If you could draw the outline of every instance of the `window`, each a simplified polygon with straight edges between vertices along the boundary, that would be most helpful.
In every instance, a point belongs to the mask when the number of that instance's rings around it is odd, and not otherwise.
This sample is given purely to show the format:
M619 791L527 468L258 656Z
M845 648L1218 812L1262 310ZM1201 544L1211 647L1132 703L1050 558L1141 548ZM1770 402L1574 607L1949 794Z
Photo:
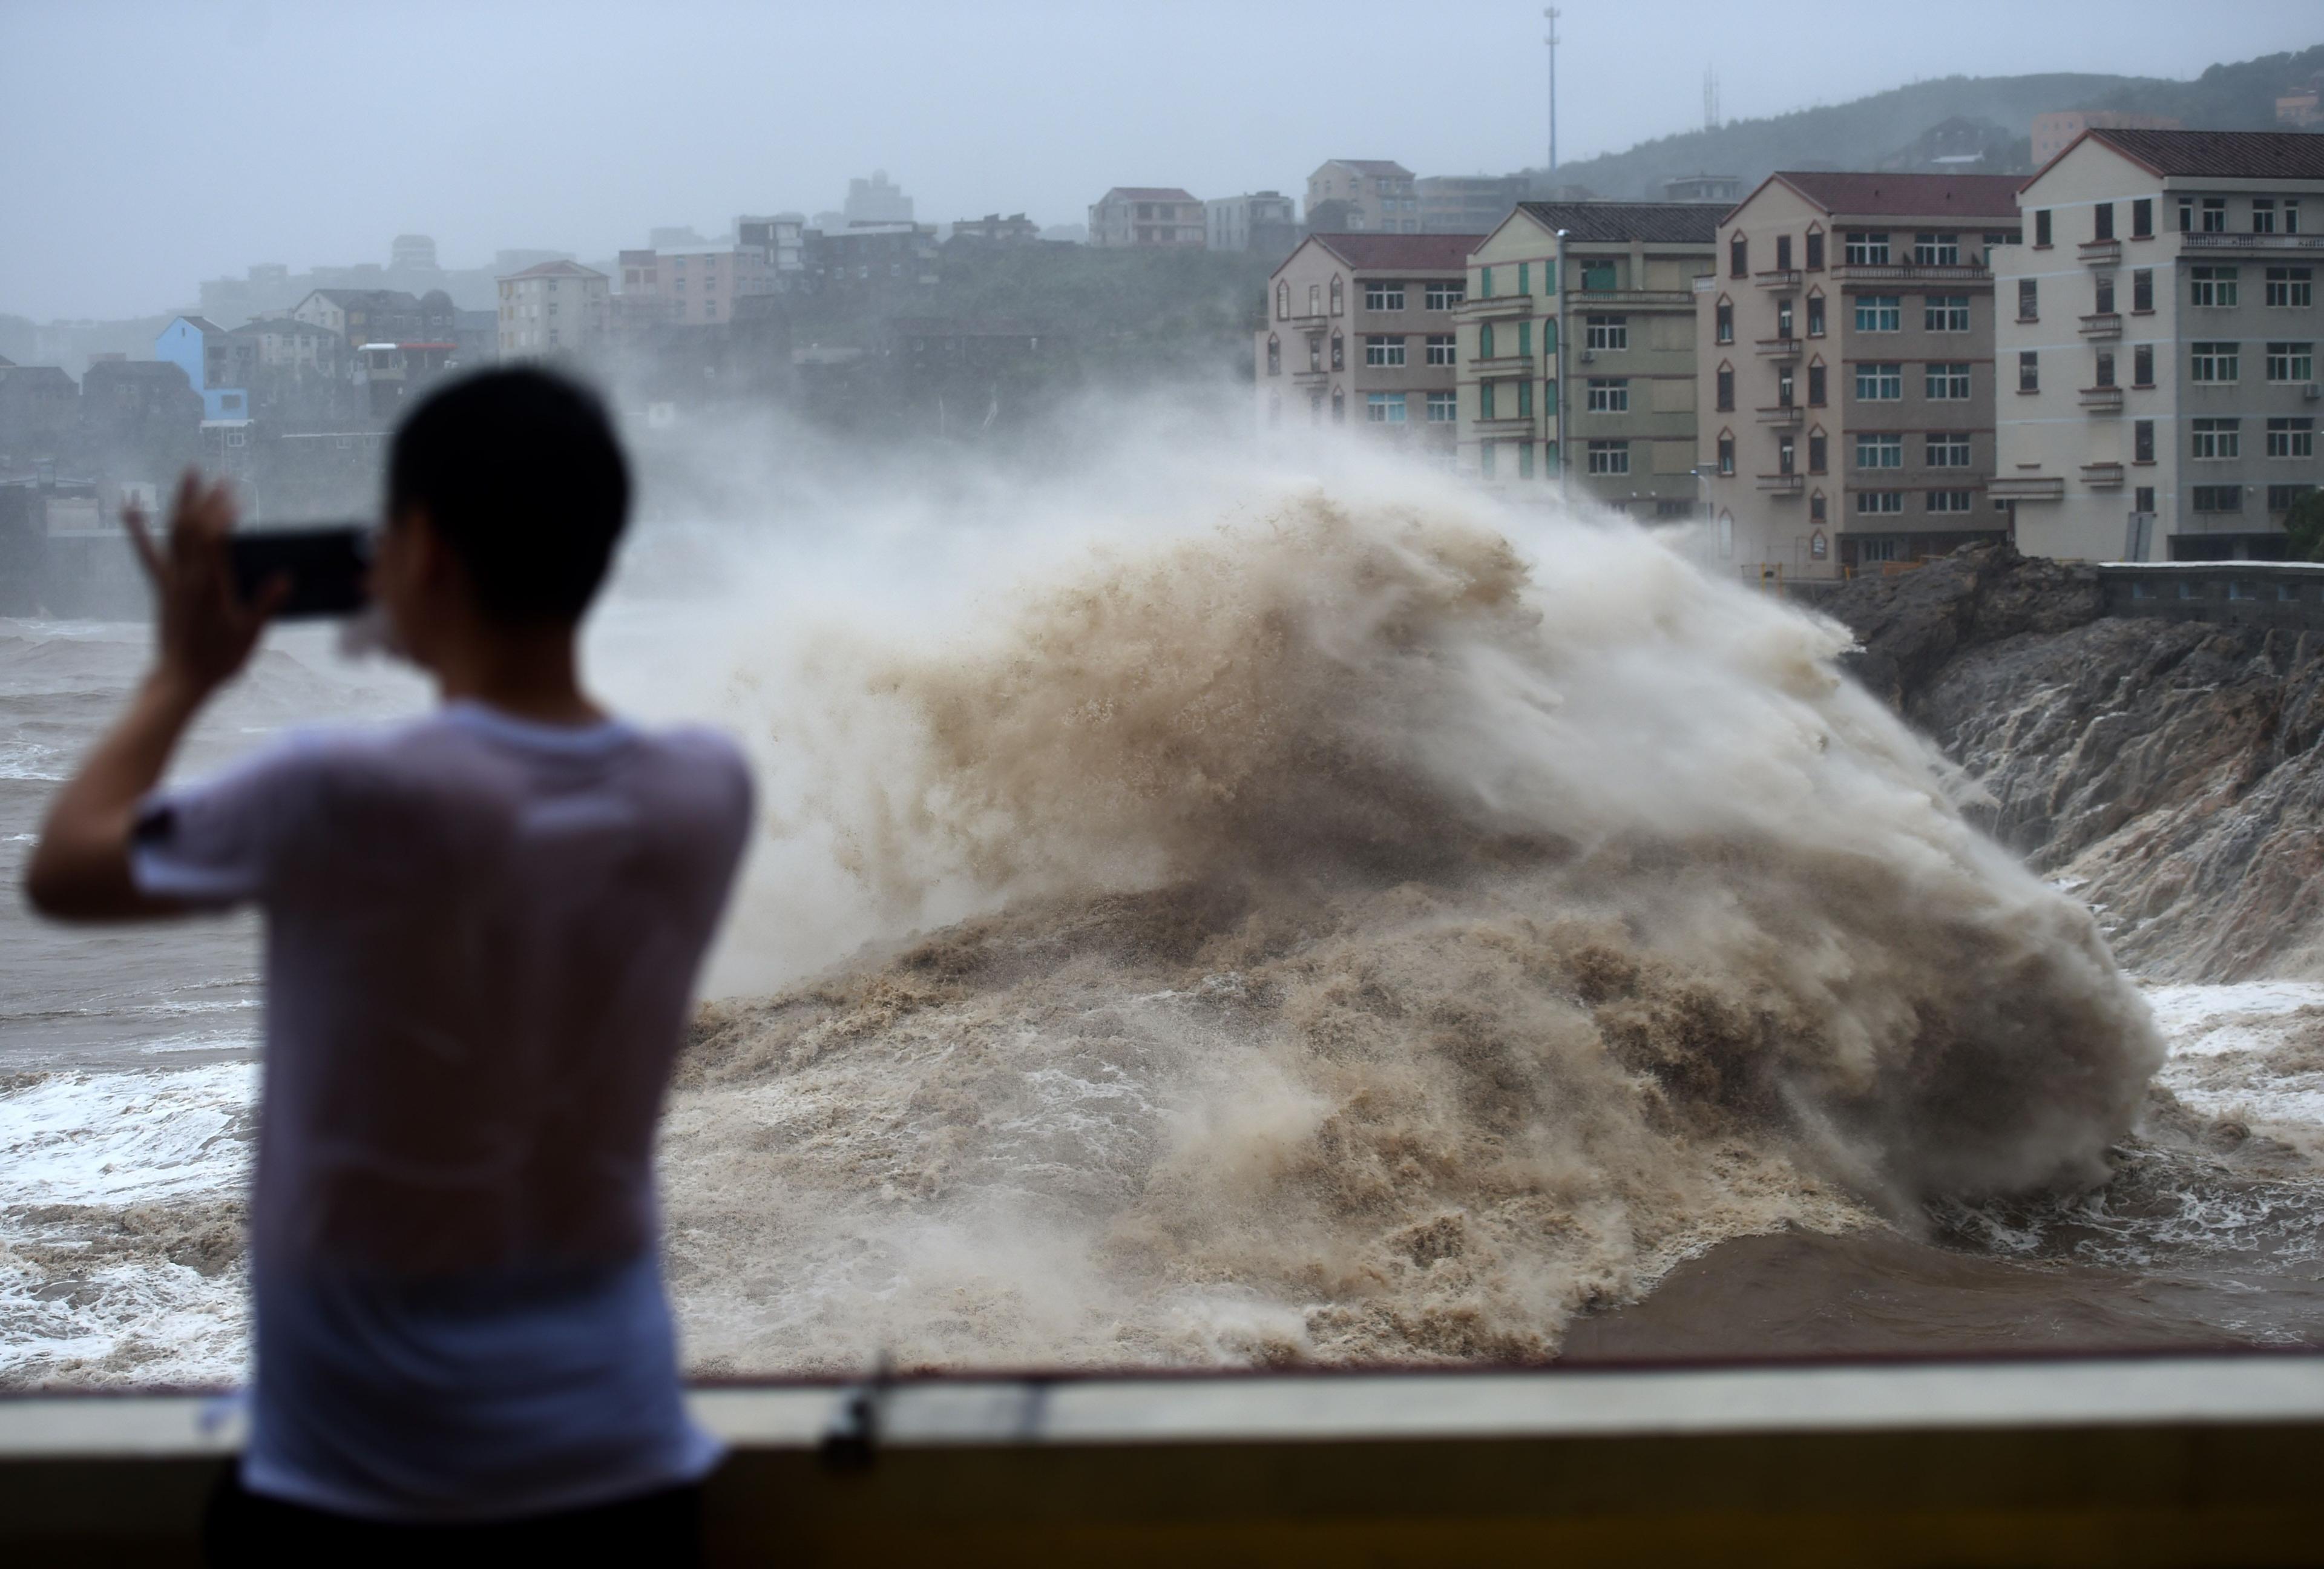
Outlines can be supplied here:
M2155 489L2151 486L2136 487L2134 493L2134 511L2151 514L2155 509Z
M1333 424L1337 425L1345 424L1345 397L1343 389L1334 388L1332 393L1331 401Z
M1317 283L1310 283L1308 287L1308 295L1307 313L1310 317L1323 315L1322 292L1322 285Z
M2251 232L2257 235L2276 233L2276 215L2275 203L2273 198L2255 198L2251 205Z
M2307 308L2312 304L2312 269L2306 267L2270 267L2265 273L2265 302L2269 307L2290 308Z
M2208 460L2231 460L2240 457L2239 420L2233 418L2197 418L2191 421L2190 455L2193 458Z
M1531 478L1535 472L1534 446L1528 442L1517 445L1518 474L1520 478Z
M2132 238L2150 238L2153 233L2153 200L2150 198L2135 198L2132 203Z
M1522 358L1530 357L1532 353L1531 332L1532 323L1528 320L1521 320L1517 325L1517 338L1516 350L1517 355Z
M1964 401L1970 397L1970 364L1967 362L1929 362L1925 367L1925 396L1931 400L1946 401Z
M1369 366L1401 366L1406 364L1406 341L1402 336L1367 336L1364 340L1365 364Z
M1715 406L1718 411L1730 411L1734 409L1735 373L1731 367L1720 366L1715 374Z
M1721 300L1715 307L1715 342L1721 344L1730 344L1734 342L1734 311L1732 302Z
M1788 366L1779 371L1777 378L1777 407L1791 408L1794 403L1794 378L1793 371Z
M2018 389L2021 393L2031 393L2039 392L2039 351L2027 350L2020 352L2018 358Z
M1630 471L1629 442L1623 440L1593 440L1587 442L1587 472L1592 475L1628 475Z
M1343 314L1343 286L1342 278L1335 276L1330 281L1330 303L1331 314L1335 317Z
M1812 271L1821 271L1824 265L1824 233L1820 230L1812 230L1805 235L1805 267Z
M2223 198L2208 198L2201 200L2201 231L2207 233L2225 233L2227 229L2227 200Z
M1808 366L1808 404L1812 407L1824 407L1827 401L1827 366L1819 363Z
M2179 228L2181 232L2192 232L2194 228L2194 198L2190 197L2181 197L2178 203Z
M2154 359L2153 345L2138 345L2134 346L2133 386L2144 388L2154 386L2153 374Z
M1433 391L1426 393L1425 418L1429 424L1448 424L1457 421L1458 392L1452 391Z
M1717 471L1722 476L1732 476L1736 471L1736 439L1730 435L1722 434L1717 440L1716 453Z
M1312 334L1308 336L1309 361L1308 367L1310 372L1319 372L1323 369L1323 337L1319 334Z
M1496 357L1496 338L1494 324L1489 321L1480 324L1478 357L1481 360L1490 360Z
M1493 297L1494 290L1493 269L1489 266L1485 266L1480 270L1480 299L1489 299Z
M1496 420L1496 382L1485 381L1479 383L1479 420L1488 421Z
M1595 413L1621 413L1629 411L1629 384L1627 379L1593 379L1587 383L1587 405L1589 411Z
M1432 334L1427 336L1425 342L1425 364L1434 366L1449 366L1456 364L1456 336L1450 334Z
M1855 382L1856 396L1860 401L1896 401L1902 398L1902 367L1900 363L1859 362L1856 366Z
M1366 309L1375 311L1402 311L1406 307L1406 285L1399 281L1366 281Z
M1955 234L1922 233L1915 235L1914 262L1917 265L1958 265L1960 262L1959 236Z
M1863 295L1856 298L1854 311L1855 327L1858 331L1890 333L1901 330L1901 296Z
M1776 338L1788 341L1794 335L1794 317L1793 303L1788 298L1779 302L1777 309Z
M1330 340L1330 360L1331 367L1334 372L1345 369L1344 339L1341 334L1334 332Z
M1530 418L1534 412L1533 383L1530 378L1516 383L1517 399L1517 413L1520 418Z
M2144 464L2154 462L2154 421L2151 420L2140 420L2134 423L2134 462Z
M2116 385L2116 365L2114 354L2109 351L2099 351L2095 355L2093 387L2108 388Z
M1367 420L1368 423L1401 425L1406 423L1406 394L1398 392L1376 392L1367 394Z
M1899 491L1860 491L1857 493L1857 511L1859 514L1873 515L1898 514L1903 512L1903 493ZM1879 541L1863 541L1864 546L1883 543Z
M1899 468L1903 463L1902 436L1892 433L1858 433L1856 438L1855 464L1858 469Z
M2199 383L2234 383L2239 379L2239 342L2198 342L2191 344L2190 365L2190 380Z
M1809 337L1819 338L1826 335L1826 299L1821 295L1811 295L1806 301L1806 329Z
M2314 419L2310 417L2272 417L2267 420L2265 430L2265 454L2272 458L2310 458L2314 457Z
M1266 354L1267 374L1271 376L1281 374L1281 346L1279 338L1272 336L1268 342Z
M1582 286L1584 291L1611 291L1618 288L1618 276L1616 263L1610 260L1583 260L1580 264Z
M1924 296L1924 329L1931 332L1964 333L1970 331L1969 300L1967 295Z
M2282 204L2283 231L2286 235L2300 234L2300 202L2298 198L2285 198Z
M2282 484L2269 485L2266 492L2267 510L2272 512L2281 512L2288 511L2304 496L2313 492L2317 486L2308 484Z
M1628 349L1627 318L1622 316L1606 316L1593 315L1586 318L1585 346L1591 351L1623 351Z
M1517 293L1521 296L1529 295L1531 291L1530 285L1530 263L1520 262L1517 266Z
M2239 484L2220 485L2198 485L2191 487L2192 509L2199 513L2220 513L2241 512L2243 488Z
M2313 380L2313 341L2272 342L2267 344L2265 360L2267 381L2277 383L2303 383Z
M1826 498L1820 493L1810 496L1810 519L1814 524L1821 525L1827 519ZM1819 531L1812 540L1811 548L1812 556L1819 560L1824 558L1824 542L1822 534Z
M1785 235L1775 237L1775 270L1779 272L1789 272L1793 266L1792 236Z
M1554 477L1559 471L1560 466L1559 447L1555 441L1545 441L1543 445L1544 471L1545 475Z
M1744 278L1748 276L1748 249L1747 237L1738 234L1729 239L1729 274L1731 278Z
M1289 293L1287 282L1278 281L1276 293L1277 316L1278 319L1287 319L1289 313Z
M1926 510L1932 513L1968 513L1973 510L1974 492L1968 490L1933 490L1926 493Z
M1930 433L1925 441L1925 466L1932 468L1965 468L1972 466L1970 437L1965 432Z
M2018 304L2017 319L2021 322L2031 322L2038 320L2038 282L2034 278L2020 279L2018 285Z
M2115 284L2112 274L2107 273L2096 277L2094 290L2094 315L2107 315L2116 313Z
M2190 304L2198 307L2233 308L2238 304L2238 268L2232 266L2198 266L2190 268Z
M1465 296L1465 284L1458 281L1435 281L1427 283L1425 293L1425 309L1434 311L1448 310L1463 302Z
M1787 434L1779 437L1777 471L1780 475L1790 475L1796 472L1795 448L1794 438Z
M2092 204L2092 239L2094 243L2115 239L2114 219L2115 216L2114 206L2110 201Z
M2152 269L2139 269L2133 272L2133 311L2142 313L2151 313L2153 309L2153 274Z
M2035 212L2035 233L2034 245L2038 247L2049 247L2052 243L2052 212L2046 208Z
M1890 261L1889 236L1886 233L1850 232L1844 236L1844 261L1850 265L1886 265Z

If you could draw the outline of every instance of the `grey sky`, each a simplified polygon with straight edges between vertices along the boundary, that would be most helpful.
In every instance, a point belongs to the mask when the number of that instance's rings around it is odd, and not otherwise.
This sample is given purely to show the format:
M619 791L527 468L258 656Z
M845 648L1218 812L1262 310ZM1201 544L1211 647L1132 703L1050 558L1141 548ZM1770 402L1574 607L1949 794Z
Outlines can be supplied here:
M1545 137L1541 5L1504 0L1148 0L1144 5L854 1L835 5L504 0L466 4L0 0L0 310L38 318L133 315L189 302L198 281L264 260L306 265L380 260L397 232L430 233L447 266L482 265L497 247L552 246L603 256L661 223L719 229L735 212L835 208L849 177L884 166L916 199L923 221L1023 209L1045 223L1073 222L1111 184L1180 184L1204 197L1268 187L1296 194L1323 157L1391 157L1423 174L1505 171L1540 162ZM2311 0L1955 0L1928 7L1764 0L1569 0L1562 27L1561 154L1570 161L1699 124L1703 69L1717 66L1729 119L1781 112L1933 76L2074 69L2190 78L2207 65L2324 42L2324 11Z

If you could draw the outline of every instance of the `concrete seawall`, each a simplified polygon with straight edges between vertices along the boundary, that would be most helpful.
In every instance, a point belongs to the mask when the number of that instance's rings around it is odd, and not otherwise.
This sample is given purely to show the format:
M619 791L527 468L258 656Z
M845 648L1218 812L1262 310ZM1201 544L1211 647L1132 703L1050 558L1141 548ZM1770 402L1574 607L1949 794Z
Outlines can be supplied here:
M2233 625L2324 631L2324 564L2236 561L2229 562L2098 565L2096 569L2103 595L2103 615L2122 617L2142 617Z

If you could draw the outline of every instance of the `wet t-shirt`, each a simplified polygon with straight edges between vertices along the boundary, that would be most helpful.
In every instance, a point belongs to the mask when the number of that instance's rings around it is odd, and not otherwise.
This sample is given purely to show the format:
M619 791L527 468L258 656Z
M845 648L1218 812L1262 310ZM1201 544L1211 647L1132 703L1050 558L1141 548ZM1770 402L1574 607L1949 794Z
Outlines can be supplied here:
M699 970L733 881L752 813L749 775L733 745L708 731L540 725L459 702L422 721L383 730L303 730L213 780L154 795L141 812L131 863L143 891L203 905L254 901L266 912L266 1046L250 1229L257 1361L243 1477L253 1491L377 1518L479 1519L584 1506L700 1478L718 1452L683 1413L670 1318L659 1274L651 1157L655 1125Z

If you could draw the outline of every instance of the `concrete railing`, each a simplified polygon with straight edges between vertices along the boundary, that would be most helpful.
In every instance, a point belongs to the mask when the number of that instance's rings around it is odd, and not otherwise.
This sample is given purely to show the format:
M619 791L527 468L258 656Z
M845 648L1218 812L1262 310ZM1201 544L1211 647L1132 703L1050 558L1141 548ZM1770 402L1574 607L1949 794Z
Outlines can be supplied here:
M2324 564L2241 561L2098 565L2106 615L2324 631Z

